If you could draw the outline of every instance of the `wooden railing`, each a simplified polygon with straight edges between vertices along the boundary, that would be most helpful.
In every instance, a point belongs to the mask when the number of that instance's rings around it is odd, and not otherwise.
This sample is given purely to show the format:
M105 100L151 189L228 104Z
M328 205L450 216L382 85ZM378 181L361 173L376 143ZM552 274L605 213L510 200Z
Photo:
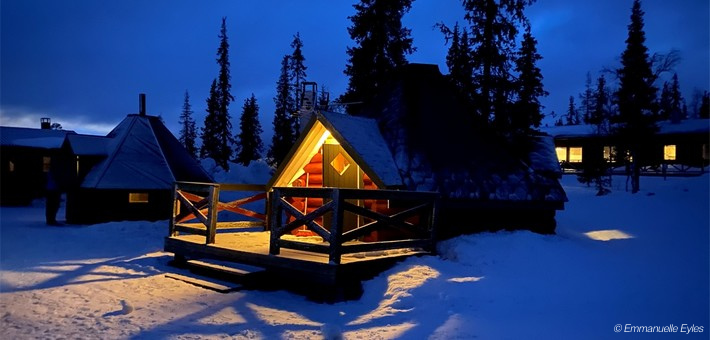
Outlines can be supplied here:
M264 185L204 183L192 182L176 182L174 189L174 198L173 213L170 222L169 236L176 236L180 233L186 233L202 235L206 237L205 244L214 244L218 229L230 229L252 227L266 227L266 214L245 208L244 205L267 198ZM257 194L227 202L220 202L220 194L228 191L247 192L257 192ZM224 222L218 221L218 215L219 211L228 211L249 219L240 221Z
M286 248L328 254L330 264L339 264L343 254L406 248L418 248L428 251L434 251L436 224L439 197L439 193L383 190L287 187L289 188L274 188L269 199L270 254L278 255L281 248ZM321 237L326 242L316 243L282 239L282 237L303 226ZM323 205L310 212L303 212L290 203L288 200L314 198L323 199ZM364 202L386 201L389 207L382 212L366 208ZM369 242L351 242L378 232L385 233L389 236ZM350 225L344 224L344 215L350 213ZM327 214L329 218L324 220L323 225L316 221Z

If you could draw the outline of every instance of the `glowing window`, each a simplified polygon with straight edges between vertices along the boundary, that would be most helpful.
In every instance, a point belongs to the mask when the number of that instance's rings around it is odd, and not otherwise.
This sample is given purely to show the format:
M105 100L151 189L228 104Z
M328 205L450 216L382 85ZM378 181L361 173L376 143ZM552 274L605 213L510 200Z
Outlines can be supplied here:
M569 162L578 163L582 162L582 147L570 147L569 150Z
M43 172L47 173L48 172L50 171L51 162L51 158L46 156L44 157L43 158Z
M342 176L345 172L350 166L350 162L340 153L338 153L338 155L334 158L332 162L330 163L333 168Z
M147 193L129 193L129 203L148 203L149 201L149 194Z
M608 161L612 161L616 153L616 147L612 146L604 146L603 151L603 158Z
M14 172L15 170L15 166L14 162L10 161L9 160L8 168L9 172Z
M676 145L665 145L664 148L664 160L676 160Z
M556 147L555 149L557 156L559 162L563 162L567 161L567 151L566 147Z

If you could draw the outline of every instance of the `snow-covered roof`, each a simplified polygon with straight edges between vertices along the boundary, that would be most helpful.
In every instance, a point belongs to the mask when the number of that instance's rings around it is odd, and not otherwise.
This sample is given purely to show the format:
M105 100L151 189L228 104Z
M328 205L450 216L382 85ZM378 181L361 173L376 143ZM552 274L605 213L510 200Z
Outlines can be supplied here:
M706 133L710 132L710 119L686 119L676 123L669 121L663 121L656 123L659 129L657 133L661 135L666 134L700 133ZM595 135L596 130L595 125L581 124L579 125L555 126L541 128L541 131L546 133L556 138L585 137L589 137Z
M89 172L80 186L84 188L109 189L170 189L176 180L181 181L193 181L212 182L211 178L202 168L197 161L193 159L161 122L157 117L151 116L128 115L118 126L108 134L108 156Z
M402 185L402 181L401 177L385 141L380 133L377 123L374 119L352 116L344 114L323 111L318 113L319 118L326 126L331 125L332 127L331 132L334 136L353 157L359 156L363 162L360 167L366 167L372 171L367 171L380 179L385 186L398 186Z
M108 147L111 140L110 138L103 136L84 135L77 134L73 135L68 135L67 139L74 155L81 156L106 156L108 153Z
M0 145L5 146L14 146L38 148L49 149L56 149L60 148L67 134L73 134L76 132L69 130L37 129L33 128L14 127L0 126Z

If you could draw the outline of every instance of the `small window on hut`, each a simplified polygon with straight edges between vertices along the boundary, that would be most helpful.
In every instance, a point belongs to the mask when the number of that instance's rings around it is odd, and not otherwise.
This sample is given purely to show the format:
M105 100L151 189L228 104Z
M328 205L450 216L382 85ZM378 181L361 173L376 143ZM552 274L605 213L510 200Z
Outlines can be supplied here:
M557 157L559 162L566 162L567 160L567 148L565 147L556 147L555 149Z
M582 147L570 147L569 150L569 162L576 163L581 163L582 161Z
M51 157L49 157L45 156L44 158L43 156L43 172L47 173L48 172L50 171L51 163Z
M149 201L149 194L147 193L129 193L129 203L148 203Z
M671 160L676 160L676 145L664 145L664 160L668 160L673 161Z
M15 170L15 166L14 162L10 161L8 163L8 171L10 172L14 172Z

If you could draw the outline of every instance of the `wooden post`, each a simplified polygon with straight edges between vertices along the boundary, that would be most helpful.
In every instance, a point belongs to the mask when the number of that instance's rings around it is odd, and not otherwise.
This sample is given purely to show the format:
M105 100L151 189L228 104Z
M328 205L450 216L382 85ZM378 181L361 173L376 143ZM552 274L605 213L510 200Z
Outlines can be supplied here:
M432 207L430 219L429 223L430 233L430 243L431 241L430 249L427 250L432 253L436 253L436 244L438 235L436 234L437 228L437 223L440 206L440 196L436 195L432 202Z
M272 255L277 255L280 253L280 249L279 240L281 235L282 211L283 209L281 205L281 191L278 189L274 189L270 194L270 214L268 218L269 223L270 235L270 242L269 253Z
M330 237L329 242L330 246L329 253L329 264L340 264L342 252L341 241L340 242L343 226L343 207L339 189L336 188L332 190L331 198L334 203L330 233Z
M206 244L214 244L216 237L216 230L218 209L219 197L219 185L215 185L210 187L208 199L209 199L208 207L207 226L206 224L207 231Z
M173 201L172 215L169 222L169 237L176 236L179 234L175 231L175 218L179 213L179 205L180 203L177 198L178 184L179 183L175 182L173 188L174 188L172 198L173 196L172 203Z

